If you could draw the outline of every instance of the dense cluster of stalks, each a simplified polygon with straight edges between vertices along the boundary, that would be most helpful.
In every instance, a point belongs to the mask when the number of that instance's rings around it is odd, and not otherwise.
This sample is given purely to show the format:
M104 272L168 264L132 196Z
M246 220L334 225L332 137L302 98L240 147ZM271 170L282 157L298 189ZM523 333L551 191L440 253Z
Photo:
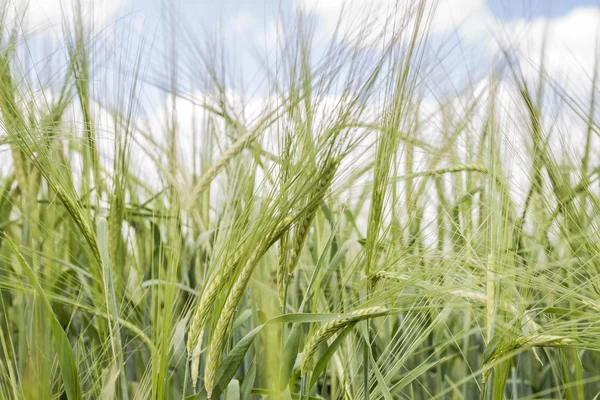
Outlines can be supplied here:
M0 183L0 399L257 399L400 399L541 398L592 399L600 393L600 255L596 101L596 73L589 78L590 92L580 97L545 73L543 59L537 74L526 74L506 44L480 85L443 93L439 84L441 59L428 39L433 8L425 0L404 5L402 22L375 23L316 42L310 16L290 11L263 72L265 78L253 94L243 92L231 77L226 50L186 32L163 49L170 68L154 68L148 60L155 47L145 38L111 48L116 36L96 32L78 7L65 15L57 55L63 62L50 75L26 66L28 34L10 5L0 11L0 139L3 150ZM165 105L157 119L143 105L153 92ZM567 128L555 123L557 111L570 118ZM191 109L192 129L180 114L184 107ZM569 144L563 152L550 142L558 140ZM101 90L110 83L116 90Z

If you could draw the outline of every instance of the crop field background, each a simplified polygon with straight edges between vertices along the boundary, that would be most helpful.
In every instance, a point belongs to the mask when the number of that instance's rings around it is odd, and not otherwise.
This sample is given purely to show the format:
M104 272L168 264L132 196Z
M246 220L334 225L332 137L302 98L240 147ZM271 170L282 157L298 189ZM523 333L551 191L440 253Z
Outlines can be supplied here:
M591 1L369 0L154 1L120 0L2 0L0 8L0 399L448 399L600 399L600 138L598 84L600 68L600 7Z

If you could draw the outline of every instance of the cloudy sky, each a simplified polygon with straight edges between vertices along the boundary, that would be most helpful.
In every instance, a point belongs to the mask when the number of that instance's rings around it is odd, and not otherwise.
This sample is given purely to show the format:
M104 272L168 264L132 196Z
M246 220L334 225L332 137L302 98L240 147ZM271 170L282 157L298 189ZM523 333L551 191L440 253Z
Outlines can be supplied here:
M356 26L364 20L381 21L394 11L392 4L399 10L406 9L406 4L415 4L410 0L80 0L85 14L93 18L98 36L107 39L116 46L115 52L134 54L141 37L145 38L145 47L153 58L148 62L156 69L165 71L166 63L173 62L172 55L160 50L166 46L166 36L160 28L169 25L178 33L174 37L179 41L177 62L188 68L194 68L193 46L217 37L245 68L242 74L247 82L252 80L262 61L276 43L279 16L288 15L296 6L310 14L315 25L317 48L319 40L327 37L338 21L338 17L343 9L346 21L351 21ZM588 74L594 65L594 52L600 17L600 0L439 0L439 6L430 28L432 43L444 43L448 48L459 42L461 47L453 52L467 68L476 67L487 68L485 64L498 50L498 42L508 40L519 52L521 58L534 60L539 56L543 36L547 33L547 67L561 73L564 79L578 81L578 74ZM24 26L32 38L29 52L42 49L40 59L48 56L45 52L56 50L50 38L59 38L64 34L61 23L64 15L70 16L72 0L8 0L10 9L20 9L29 6ZM449 69L453 64L452 53L448 58ZM190 43L190 33L194 38L195 44Z
M175 63L179 72L179 85L194 93L203 91L201 61L196 45L201 48L217 38L234 58L232 72L241 79L229 83L234 86L242 82L246 90L261 79L256 78L277 41L278 21L297 7L311 15L315 30L315 51L319 51L319 40L326 41L343 9L347 20L359 25L365 19L373 22L382 21L391 13L400 18L406 6L415 3L410 0L80 0L84 14L94 22L95 39L100 43L94 54L96 61L93 89L97 97L105 98L126 93L127 79L115 78L122 67L126 70L133 70L139 49L143 49L142 65L147 82L142 95L150 105L136 112L152 121L165 121L164 108L166 94L154 85L168 86L169 71ZM430 38L446 55L435 68L444 76L440 79L456 89L469 83L474 87L486 85L493 57L498 54L499 43L510 43L525 73L535 73L543 43L546 47L544 66L547 72L574 96L589 97L589 85L596 60L596 49L600 23L600 0L439 0L439 6L431 23ZM65 58L48 56L60 54L64 33L61 21L72 15L72 0L8 0L11 11L29 6L26 19L21 25L29 38L28 46L23 47L21 58L25 71L33 65L37 76L57 76L56 71L66 66ZM180 105L180 113L193 114L193 107ZM259 93L260 88L258 83L249 93ZM177 49L176 57L169 51L170 46ZM165 34L165 25L174 31ZM260 103L260 95L253 99Z
M347 20L359 25L366 20L384 20L396 3L401 11L416 0L79 0L87 19L94 22L93 79L91 86L93 98L124 105L119 111L127 113L128 106L137 121L155 141L167 148L166 133L172 107L168 91L170 71L175 63L178 70L178 85L197 99L203 96L207 79L200 53L210 49L206 44L218 42L227 49L233 74L241 78L230 82L233 97L242 92L246 108L261 111L269 101L259 89L264 77L264 60L272 56L281 17L290 15L297 6L311 15L315 32L315 52L322 40L325 44L343 9ZM431 22L430 41L444 57L433 61L435 73L430 78L439 82L426 82L430 89L450 89L445 95L453 105L469 104L474 93L485 91L490 85L490 71L500 43L509 44L525 74L537 74L542 46L546 47L544 70L575 98L580 97L584 115L589 109L590 83L598 53L596 49L600 25L600 0L439 0L439 7ZM9 4L4 23L14 21L16 12L28 5L25 21L18 24L27 37L27 43L21 41L18 60L24 71L30 71L32 86L38 81L61 83L68 65L65 49L64 19L72 18L72 0L0 0L0 4ZM523 107L513 101L519 97L512 85L500 82L498 121L505 139L501 145L508 155L502 164L517 198L524 198L527 188L527 174L531 167L527 155L527 142L519 134L520 128L515 118ZM179 171L172 171L174 181L188 188L197 172L197 149L203 147L203 122L197 106L179 99L177 105ZM544 122L547 132L556 132L549 142L558 155L561 151L577 155L586 129L585 122L564 106L552 112ZM141 177L145 176L155 190L161 190L167 183L156 179L162 154L157 146L136 133L131 156L131 169ZM115 134L114 121L105 104L95 103L93 112L101 151L109 167ZM439 93L428 93L423 103L426 124L421 128L429 141L434 143L443 123L438 106ZM143 84L136 88L139 102L129 95L133 89L131 72L140 66ZM427 222L433 222L435 205L429 205L424 217ZM66 120L81 121L78 108L74 106ZM483 103L480 124L471 129L479 133L487 112ZM43 92L47 101L56 91L52 88ZM425 167L415 157L415 172ZM1 162L0 171L10 169L10 163ZM600 149L600 135L594 141L594 149ZM214 157L227 145L218 144ZM465 94L460 92L466 85L473 89ZM173 46L178 50L175 58L170 50ZM460 152L470 152L466 143ZM549 101L544 108L552 108Z

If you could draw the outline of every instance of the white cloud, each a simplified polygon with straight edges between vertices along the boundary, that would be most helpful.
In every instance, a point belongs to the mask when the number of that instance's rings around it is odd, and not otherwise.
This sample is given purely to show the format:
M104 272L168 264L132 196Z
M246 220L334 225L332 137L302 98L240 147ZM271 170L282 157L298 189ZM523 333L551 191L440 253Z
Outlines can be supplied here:
M431 26L431 34L447 32L458 28L463 33L474 36L487 30L486 25L493 22L493 17L483 0L443 0L438 3Z
M87 22L93 24L95 32L105 27L112 17L122 5L123 0L8 0L8 14L5 21L9 24L20 24L27 31L34 31L51 32L55 35L60 38L62 34L62 24L66 22L71 24L77 12L77 8L80 7L83 19ZM24 16L22 23L19 19Z
M239 50L244 51L251 50L251 52L258 51L259 56L263 56L276 48L277 44L280 43L284 35L283 28L280 20L273 19L268 20L264 23L252 12L246 9L240 9L231 17L226 22L226 26L227 38L230 43L241 40L242 46Z
M258 28L259 24L258 19L250 11L243 9L235 13L231 18L229 22L229 26L233 27L238 33L245 34L250 33L254 31Z
M318 16L320 28L325 32L332 32L341 20L339 27L340 31L344 33L354 32L358 29L368 27L365 33L370 41L376 40L380 38L381 29L387 21L390 27L394 25L398 28L406 27L412 29L415 18L420 2L409 0L374 0L370 1L354 0L296 0L296 5L301 11ZM433 1L424 1L424 18L426 19L432 16L430 28L430 34L438 34L458 29L463 36L477 39L481 39L481 35L487 30L487 26L493 19L483 0L441 0L436 8ZM412 21L408 24L407 15Z
M552 18L538 18L531 21L520 20L504 24L502 28L510 43L520 54L520 64L527 77L536 74L542 63L547 74L553 79L558 79L572 91L578 91L588 86L594 69L596 57L596 44L600 19L600 9L595 7L577 8L562 17ZM545 44L546 50L542 61L542 49Z
M296 4L299 10L316 15L318 19L318 29L322 35L329 35L337 28L338 35L346 40L357 43L373 43L381 38L386 30L391 35L388 29L394 26L398 27L414 21L414 14L416 10L417 2L389 0L375 0L371 1L351 0L296 0Z
M541 49L546 35L546 49L544 67L552 79L561 79L573 91L587 90L596 60L595 50L600 18L600 7L576 8L564 16L551 18L545 17L504 21L496 19L484 0L440 0L436 6L429 29L430 35L437 35L444 40L450 35L457 35L462 43L480 50L481 55L491 61L493 56L498 55L501 45L517 51L521 67L527 76L535 76L541 64ZM299 9L317 17L319 31L324 35L332 32L337 26L342 33L357 32L361 27L370 26L367 37L370 43L381 39L381 28L385 22L398 24L402 22L408 10L415 11L419 2L410 0L296 0L296 4ZM427 5L433 5L435 1L427 1ZM458 54L465 63L464 54ZM454 52L464 51L457 48ZM476 64L468 68L477 68ZM353 40L359 38L357 33Z

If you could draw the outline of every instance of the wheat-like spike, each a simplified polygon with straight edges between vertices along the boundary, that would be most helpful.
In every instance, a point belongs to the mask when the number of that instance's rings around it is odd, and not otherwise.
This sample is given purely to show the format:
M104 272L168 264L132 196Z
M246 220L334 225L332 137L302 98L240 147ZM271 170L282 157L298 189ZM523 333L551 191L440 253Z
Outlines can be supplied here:
M485 166L477 164L461 164L425 171L417 172L398 177L397 180L407 180L416 178L421 177L427 177L441 175L449 173L464 172L479 172L485 174L489 172L488 168Z
M94 232L74 198L76 198L76 194L64 187L52 172L39 160L40 156L35 157L35 150L32 143L27 138L10 134L12 140L20 141L22 146L20 153L26 158L28 157L46 180L48 185L52 188L57 196L73 219L76 224L80 229L82 234L92 251L97 267L101 269L102 264L102 260ZM25 161L22 157L21 161Z
M216 176L222 168L226 165L228 161L240 154L246 147L256 139L261 132L261 129L255 129L246 133L236 141L222 154L220 158L211 165L202 175L192 190L192 198L194 198L204 191Z
M215 276L209 280L201 296L192 319L188 334L187 348L191 361L191 368L192 384L195 389L198 376L198 367L202 344L204 326L205 326L212 311L212 307L216 300L220 291L225 285L231 274L235 269L239 263L240 252L238 250L233 262L227 264L222 270L218 270Z
M61 201L73 219L80 228L85 239L91 248L95 259L98 263L98 265L102 265L102 260L96 238L88 222L84 217L80 209L72 198L67 195L66 190L57 182L55 182L47 177L45 178L55 191L57 196Z
M460 288L458 289L452 289L447 292L454 296L486 305L487 300L485 293ZM375 282L381 279L386 279L400 283L405 283L410 281L410 276L403 274L397 274L387 271L379 271L370 277ZM508 302L502 302L500 305L503 310L509 312L518 318L521 315L516 306ZM526 314L523 318L526 320L525 324L531 332L539 331L540 326ZM439 288L422 281L416 281L415 284L420 287L427 289L437 289Z
M225 341L228 336L228 329L232 319L244 293L246 287L255 268L266 249L260 245L245 265L229 293L215 328L212 334L212 339L208 345L205 374L205 388L210 399L214 386L214 382L217 370L220 364L220 360Z
M484 366L492 364L503 357L507 354L517 349L526 349L536 347L544 347L567 346L574 343L573 339L565 336L541 334L532 334L534 335L518 336L502 342L497 346L489 357ZM492 370L489 366L484 373L481 381L485 384Z
M310 369L312 360L319 348L324 344L336 333L349 325L364 319L370 318L384 314L388 311L385 307L378 306L355 310L340 318L323 324L311 337L306 343L302 353L301 370L303 375Z
M518 336L515 340L515 346L521 348L537 347L552 346L566 346L571 344L575 341L573 339L568 337L556 335L536 334L537 335L522 336Z
M27 194L27 181L22 154L16 146L10 144L10 148L13 161L13 166L17 183L20 187L23 192Z
M18 108L13 93L14 89L14 85L10 71L8 57L5 55L0 55L0 79L3 83L0 87L0 110L4 119L7 131L18 130L23 123L20 114L17 112ZM10 148L16 180L23 193L28 193L26 159L26 155L24 155L17 145L11 143L9 146Z
M240 263L242 254L239 249L233 259L233 263L228 263L222 271L218 271L216 276L210 280L207 287L203 292L190 327L187 346L188 352L191 356L192 368L191 367L193 385L197 381L198 373L197 365L199 361L204 327L212 310L213 305L219 293ZM212 337L218 337L221 331L221 343L225 340L227 334L226 329L244 292L245 288L256 265L268 248L273 244L273 240L285 233L291 223L291 217L286 217L274 233L265 237L263 242L257 246L255 251L245 265L230 291ZM209 351L207 357L207 374L211 373L208 367L210 356L214 361L210 361L217 367L219 354L215 355L214 347L212 347L213 353Z
M266 236L256 247L254 251L240 272L234 284L230 290L212 335L208 346L206 362L205 377L205 387L210 398L213 389L216 372L220 364L220 360L224 343L228 335L228 329L231 323L232 319L239 304L252 274L260 259L277 238L286 233L291 223L291 217L286 217L281 222L280 226L272 233Z
M277 288L278 296L282 309L284 309L285 294L287 283L287 276L288 272L286 256L287 251L288 233L286 232L282 237L279 242L277 253L277 269L276 273L277 283Z
M311 223L314 218L314 213L311 213L311 215L304 219L295 227L294 234L294 239L293 244L290 255L290 259L288 267L289 274L293 274L299 260L301 252L303 248L305 242L308 235L309 228Z
M199 333L196 339L196 344L190 351L188 348L188 353L190 356L190 370L192 381L192 385L195 390L198 379L199 373L200 358L202 345L202 341L204 333L204 331L201 327ZM188 346L190 343L188 340Z
M108 219L109 243L109 255L111 264L115 269L118 268L118 256L120 241L122 234L121 216L122 210L122 199L114 194L112 196Z
M237 250L231 262L227 262L222 269L218 269L213 276L207 279L206 286L203 290L196 307L194 315L192 319L188 334L187 348L190 355L196 346L201 332L211 312L214 303L220 291L224 286L230 276L231 272L235 270L240 261L241 251Z
M376 282L380 280L381 279L386 279L394 281L400 283L404 283L410 280L410 276L403 274L397 274L387 271L378 271L371 276L371 279L375 281Z
M541 334L533 334L535 335L518 336L508 340L504 341L498 345L490 356L486 364L489 364L501 358L506 354L516 349L525 349L535 347L542 347L565 346L571 345L574 341L573 339L564 336Z
M317 186L314 190L314 195L312 200L311 198L311 205L306 217L297 224L295 228L293 241L288 268L289 275L293 273L298 262L312 222L313 221L319 206L332 182L339 163L339 159L335 158L327 163Z

